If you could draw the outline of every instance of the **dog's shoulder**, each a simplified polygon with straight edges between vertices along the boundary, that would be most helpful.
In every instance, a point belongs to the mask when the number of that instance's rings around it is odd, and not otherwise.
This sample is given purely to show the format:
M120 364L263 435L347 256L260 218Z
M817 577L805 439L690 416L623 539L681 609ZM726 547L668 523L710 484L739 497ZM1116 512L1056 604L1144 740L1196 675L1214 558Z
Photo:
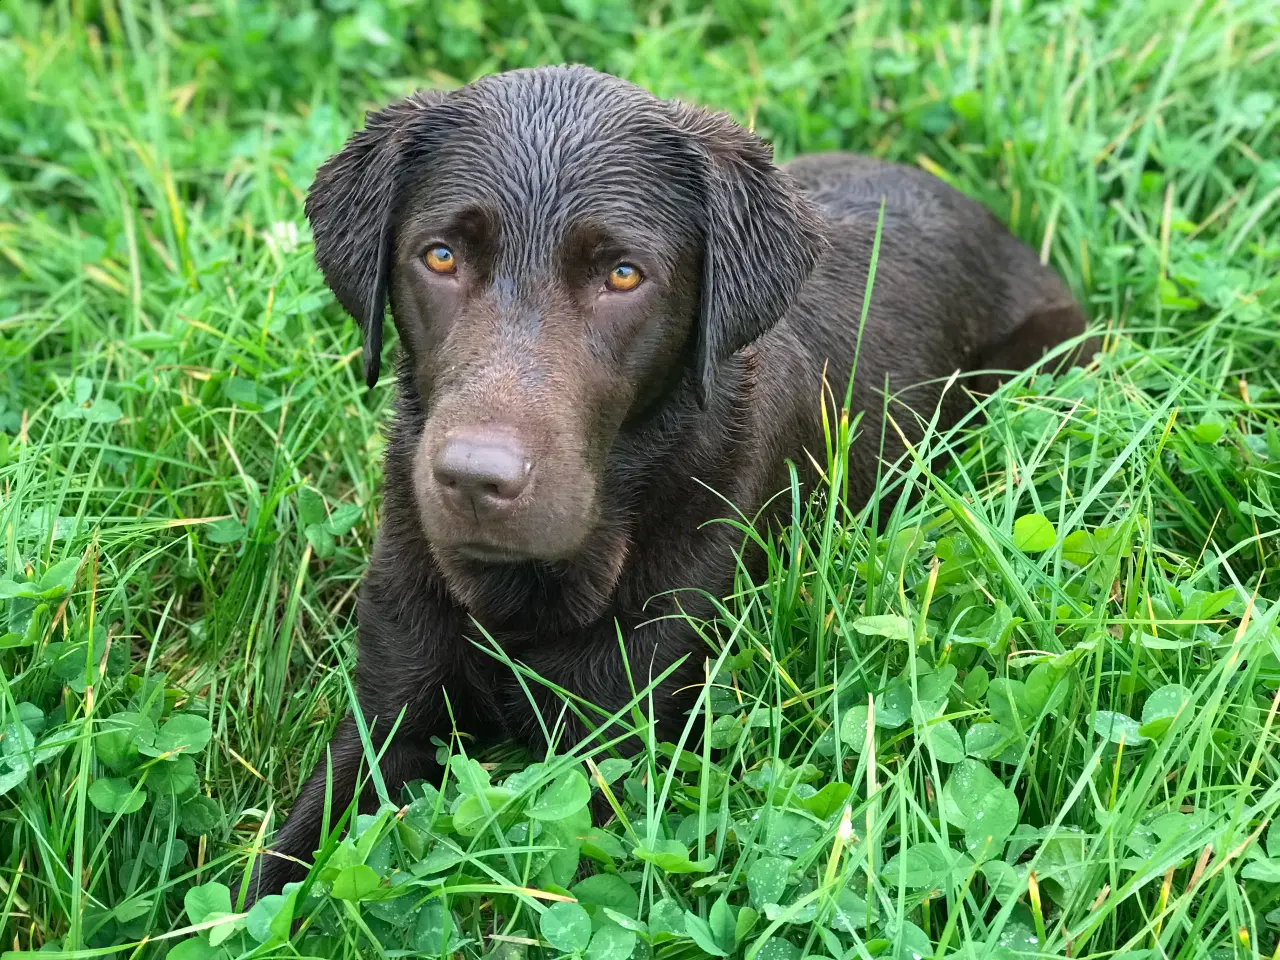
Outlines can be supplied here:
M851 153L834 152L803 155L787 164L785 169L799 188L807 194L829 220L874 218L884 201L886 220L921 232L941 234L958 230L993 238L1007 233L1002 223L983 205L931 173L915 167Z

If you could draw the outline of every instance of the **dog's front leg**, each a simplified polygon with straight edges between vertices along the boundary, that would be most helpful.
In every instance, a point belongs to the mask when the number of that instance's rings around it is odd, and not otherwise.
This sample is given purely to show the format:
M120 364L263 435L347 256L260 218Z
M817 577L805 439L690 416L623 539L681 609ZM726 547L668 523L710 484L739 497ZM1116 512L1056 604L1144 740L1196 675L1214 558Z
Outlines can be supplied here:
M360 594L356 696L387 793L395 803L405 782L439 776L432 736L449 737L453 725L446 704L445 687L457 668L460 614L424 579L422 566L389 562L375 557ZM357 726L350 716L342 724L310 774L273 846L259 856L250 883L248 902L279 892L285 883L305 878L313 853L321 846L327 794L329 830L333 829L360 789L358 812L374 812L378 798Z
M304 785L274 843L258 857L250 883L245 909L262 896L280 892L286 883L302 880L306 875L311 857L321 844L327 794L331 798L328 809L331 831L346 810L360 787L359 812L372 812L377 809L378 799L363 746L354 719L349 716L341 725ZM379 770L389 796L394 798L405 783L411 780L429 777L435 768L434 751L429 739L411 730L399 729L387 743L387 735L393 724L379 720L369 727L370 740L376 754L380 753Z

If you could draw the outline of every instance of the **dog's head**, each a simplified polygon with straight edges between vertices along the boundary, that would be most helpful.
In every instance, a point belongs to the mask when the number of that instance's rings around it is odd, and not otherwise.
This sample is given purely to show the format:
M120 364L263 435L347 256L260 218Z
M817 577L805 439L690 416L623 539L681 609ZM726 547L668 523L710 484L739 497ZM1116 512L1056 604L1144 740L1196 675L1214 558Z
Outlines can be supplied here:
M365 372L371 386L378 376L384 308L389 299L406 358L405 370L427 413L416 451L414 489L425 531L437 558L488 562L571 559L598 523L607 457L619 434L680 391L706 404L721 364L776 323L807 277L822 247L819 219L772 162L770 147L726 117L658 99L632 84L581 67L555 67L496 74L448 94L420 93L369 116L366 127L321 168L307 201L319 265L333 291L363 329Z

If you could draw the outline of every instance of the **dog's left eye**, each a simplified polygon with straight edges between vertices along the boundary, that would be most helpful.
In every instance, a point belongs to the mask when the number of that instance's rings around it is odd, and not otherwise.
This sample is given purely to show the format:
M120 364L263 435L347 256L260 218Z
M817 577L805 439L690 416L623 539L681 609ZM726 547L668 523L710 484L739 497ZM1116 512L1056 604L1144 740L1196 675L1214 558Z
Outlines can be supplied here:
M642 276L639 270L631 264L623 263L614 267L608 276L606 283L609 289L621 292L633 290L641 283Z
M429 249L424 258L428 268L437 273L448 274L455 272L456 268L456 263L453 252L447 246L438 245Z

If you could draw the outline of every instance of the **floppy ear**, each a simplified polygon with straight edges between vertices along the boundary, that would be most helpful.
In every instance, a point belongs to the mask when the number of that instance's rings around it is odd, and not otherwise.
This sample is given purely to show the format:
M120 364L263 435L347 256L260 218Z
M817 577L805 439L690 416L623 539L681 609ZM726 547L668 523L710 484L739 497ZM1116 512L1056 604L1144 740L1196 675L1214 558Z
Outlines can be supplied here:
M366 383L371 388L378 380L394 225L393 213L401 190L406 159L427 149L425 120L447 95L441 91L422 91L367 116L365 129L352 134L341 151L322 164L306 199L305 212L312 225L316 261L335 296L360 327L364 337L363 360Z
M706 405L722 362L769 330L793 302L826 245L820 216L788 176L772 164L772 147L727 116L677 104L678 122L704 160L704 243L697 353L699 368L699 403Z

